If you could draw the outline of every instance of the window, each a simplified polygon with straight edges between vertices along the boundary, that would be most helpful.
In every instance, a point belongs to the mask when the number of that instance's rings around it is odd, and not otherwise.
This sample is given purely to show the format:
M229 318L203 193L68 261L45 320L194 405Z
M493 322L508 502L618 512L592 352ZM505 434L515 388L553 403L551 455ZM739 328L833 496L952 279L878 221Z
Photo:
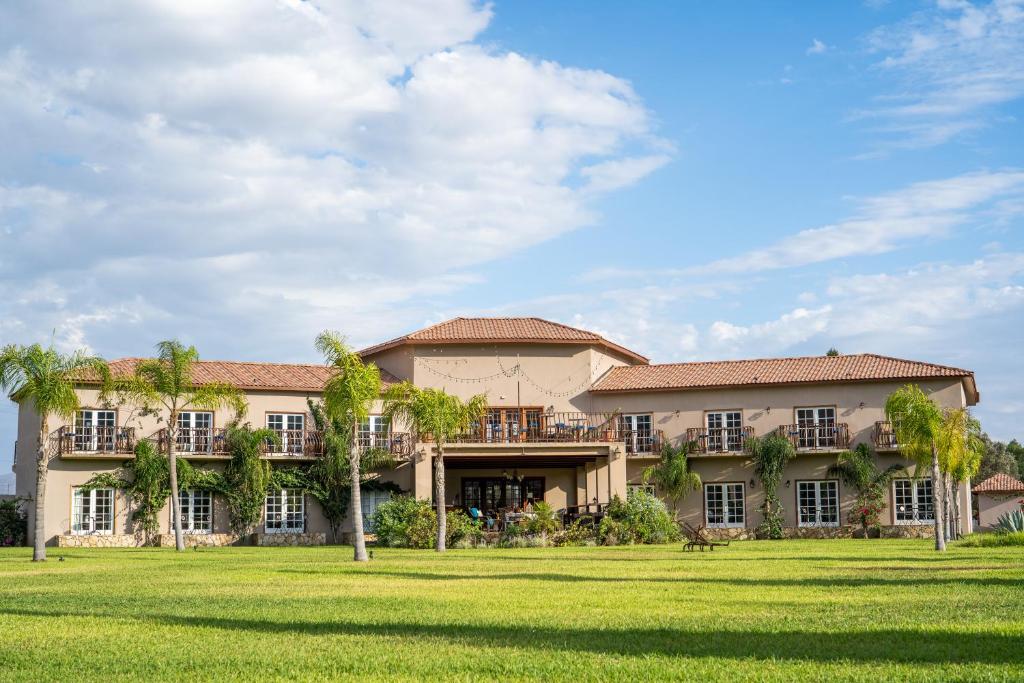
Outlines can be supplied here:
M741 412L737 411L719 411L706 413L707 429L707 452L737 452L742 450Z
M722 484L705 484L705 519L707 527L730 528L740 528L745 526L744 493L744 485L740 483L726 483Z
M803 527L839 527L838 481L832 480L826 481L797 481L798 526Z
M930 479L898 479L893 482L894 524L903 525L933 523L935 519L933 496L933 485Z
M89 490L76 487L73 491L72 510L72 526L71 530L73 535L85 535L92 534L111 535L113 531L113 508L114 488L100 488Z
M177 433L176 440L178 450L182 452L207 453L211 451L212 445L212 432L213 414L209 412L183 412L178 414L177 423Z
M101 452L114 451L115 443L115 410L94 410L88 409L78 411L75 416L74 435L74 451Z
M269 492L266 500L265 529L266 533L300 533L304 531L304 492L300 489L284 489Z
M362 422L359 427L359 434L358 434L360 446L365 449L374 448L388 448L388 436L390 429L390 423L384 416L378 415L370 415L367 421Z
M375 489L364 489L361 490L361 506L364 532L369 533L374 533L374 516L378 506L390 500L392 495L390 491Z
M483 437L485 442L494 443L520 442L529 438L537 439L542 431L542 408L497 408L493 407L488 409L483 422Z
M652 419L651 414L625 414L621 416L623 430L626 437L627 452L638 453L651 453L653 444Z
M462 506L467 509L473 507L485 512L491 511L496 512L503 509L520 509L527 501L538 502L544 500L545 482L544 477L512 477L462 478Z
M210 491L189 489L179 493L179 506L183 532L193 534L207 534L212 532L212 495Z
M834 448L836 444L836 416L834 407L814 407L796 409L798 439L797 448L808 449Z
M656 490L654 485L646 484L627 484L627 499L636 492L639 491L646 493L652 496L656 496Z
M280 446L271 444L270 452L293 454L303 454L305 414L267 414L267 427L277 434L281 442Z

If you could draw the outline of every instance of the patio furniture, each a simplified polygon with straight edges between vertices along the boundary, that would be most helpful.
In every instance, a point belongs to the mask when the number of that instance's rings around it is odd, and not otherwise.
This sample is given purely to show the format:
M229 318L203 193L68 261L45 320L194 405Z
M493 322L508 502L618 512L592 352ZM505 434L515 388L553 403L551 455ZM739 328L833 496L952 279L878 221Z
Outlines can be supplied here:
M493 529L497 521L490 515L485 515L478 509L472 506L469 510L470 515L473 520L483 521L488 531Z
M684 550L692 551L695 547L699 547L702 553L707 546L712 552L715 547L727 547L730 542L712 540L706 535L704 526L695 527L683 521L680 526L683 533L687 540L684 546Z

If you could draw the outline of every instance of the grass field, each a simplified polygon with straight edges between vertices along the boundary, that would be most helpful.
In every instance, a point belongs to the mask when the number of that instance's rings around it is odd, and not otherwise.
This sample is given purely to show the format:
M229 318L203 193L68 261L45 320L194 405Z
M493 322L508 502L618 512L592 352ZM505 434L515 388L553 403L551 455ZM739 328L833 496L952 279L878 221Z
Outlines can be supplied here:
M51 562L32 565L28 549L0 549L0 680L222 679L368 677L382 679L530 679L587 680L673 678L708 680L1001 680L1024 679L1024 548L956 548L937 556L926 541L844 541L739 542L713 553L682 553L680 546L452 551L441 557L430 551L377 550L369 565L353 565L349 548L227 548L176 553L163 549L51 551Z

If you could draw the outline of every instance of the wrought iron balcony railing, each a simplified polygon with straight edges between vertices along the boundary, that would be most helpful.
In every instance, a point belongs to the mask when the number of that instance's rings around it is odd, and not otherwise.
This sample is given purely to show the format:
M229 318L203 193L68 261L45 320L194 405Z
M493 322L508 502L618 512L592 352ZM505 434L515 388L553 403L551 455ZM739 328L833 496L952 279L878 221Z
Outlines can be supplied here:
M797 424L783 425L778 428L778 432L791 440L795 448L799 451L820 451L843 450L849 448L850 442L848 425L844 423L825 422L814 424Z
M754 429L750 426L742 427L716 428L711 429L705 428L688 428L686 434L687 442L695 444L695 452L699 454L730 454L747 452L749 441L754 435Z
M122 427L84 426L86 427L62 427L58 430L57 439L58 453L62 455L66 454L81 453L127 454L134 452L135 442L134 428Z
M875 423L873 434L873 442L876 448L891 449L897 449L898 445L895 432L890 422L886 421L879 421Z

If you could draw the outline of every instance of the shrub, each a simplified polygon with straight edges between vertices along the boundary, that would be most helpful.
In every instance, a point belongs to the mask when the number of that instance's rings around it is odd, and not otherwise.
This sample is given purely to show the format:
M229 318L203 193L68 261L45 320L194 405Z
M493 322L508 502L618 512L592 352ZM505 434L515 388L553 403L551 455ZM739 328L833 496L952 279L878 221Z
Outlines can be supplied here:
M378 506L374 516L374 526L379 544L384 546L426 549L434 547L437 525L436 515L430 502L425 500L418 500L411 496L397 496Z
M1000 533L976 533L965 536L956 544L962 547L992 547L1015 546L1024 546L1024 531Z
M637 491L625 501L616 496L609 505L605 516L602 520L598 532L601 542L607 545L624 544L660 544L678 540L679 536L678 528L661 500L644 491Z
M27 537L27 515L23 510L19 499L0 501L0 546L20 546L25 544Z
M446 513L446 546L471 547L483 542L484 534L480 521L472 519L461 510L451 510Z
M594 545L596 542L596 533L594 527L594 521L592 517L580 517L574 521L562 531L555 533L552 538L553 545L558 546L577 546Z
M1018 509L1018 510L1006 513L1000 517L997 521L995 528L996 532L1006 534L1024 532L1024 510Z
M526 527L528 532L532 534L536 534L546 539L547 535L558 531L561 527L561 523L551 505L543 501L535 503L533 510L534 516L527 521Z

